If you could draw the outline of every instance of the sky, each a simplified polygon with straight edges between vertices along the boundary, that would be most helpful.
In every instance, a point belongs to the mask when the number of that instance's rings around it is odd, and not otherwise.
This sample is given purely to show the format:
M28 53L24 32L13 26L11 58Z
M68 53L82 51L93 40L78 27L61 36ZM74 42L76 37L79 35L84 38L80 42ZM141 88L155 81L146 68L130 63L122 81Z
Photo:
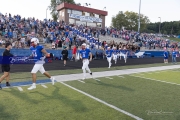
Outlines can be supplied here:
M180 0L141 0L141 15L142 14L147 15L151 22L159 22L160 20L158 17L161 17L162 22L167 21L180 21L179 10L180 12ZM19 14L23 17L34 17L37 19L43 20L46 16L46 10L47 8L50 4L50 0L0 0L0 12L4 14L7 13L12 13L10 14L15 15ZM122 12L128 11L139 12L139 2L140 0L75 0L76 3L81 3L82 6L85 3L90 3L92 8L99 9L103 10L104 7L106 7L106 11L108 11L108 16L106 16L106 26L110 26L111 24L111 18L116 15L119 11L124 11ZM47 12L47 17L51 19L50 11L48 9Z

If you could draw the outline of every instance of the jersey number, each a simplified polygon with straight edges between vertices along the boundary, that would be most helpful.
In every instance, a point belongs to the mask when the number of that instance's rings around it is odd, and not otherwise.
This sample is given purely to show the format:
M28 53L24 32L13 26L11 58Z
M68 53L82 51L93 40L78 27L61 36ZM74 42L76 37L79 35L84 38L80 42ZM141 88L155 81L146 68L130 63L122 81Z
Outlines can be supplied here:
M83 53L83 59L85 57L85 53Z
M32 53L33 57L37 57L37 55L36 51L33 51Z

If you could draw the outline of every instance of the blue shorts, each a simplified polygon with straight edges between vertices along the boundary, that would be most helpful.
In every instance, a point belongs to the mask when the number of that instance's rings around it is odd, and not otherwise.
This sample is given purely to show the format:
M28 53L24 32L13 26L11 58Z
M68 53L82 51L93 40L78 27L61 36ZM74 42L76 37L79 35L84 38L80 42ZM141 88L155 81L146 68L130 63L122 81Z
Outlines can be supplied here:
M164 59L168 59L168 57L164 57Z

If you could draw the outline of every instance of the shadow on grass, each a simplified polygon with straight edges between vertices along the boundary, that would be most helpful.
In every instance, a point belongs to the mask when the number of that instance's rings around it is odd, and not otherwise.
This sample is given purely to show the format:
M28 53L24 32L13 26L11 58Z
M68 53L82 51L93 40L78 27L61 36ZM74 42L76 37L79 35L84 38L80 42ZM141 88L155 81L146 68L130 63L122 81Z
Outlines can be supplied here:
M59 100L59 101L64 103L66 105L71 107L77 112L87 112L88 110L84 104L83 105L82 101L78 100L73 100L69 98L68 97L63 95L59 93L60 88L56 86L54 86L55 88L55 90L53 91L51 96L49 96L45 94L38 91L35 93L37 93L45 97L46 100L51 100L49 101L56 99L54 100Z
M110 84L107 84L100 81L96 81L99 83L95 83L88 81L89 82L85 82L91 84L100 85L108 87L120 89L128 91L132 91L130 92L135 91L133 89L125 87L126 86L118 86Z
M16 113L4 112L6 111L6 107L0 104L0 120L18 120L18 114Z
M18 90L14 88L11 88L11 91L3 91L9 93L13 96L15 96L23 100L34 104L38 104L40 101L35 100L28 96L27 93L21 92Z

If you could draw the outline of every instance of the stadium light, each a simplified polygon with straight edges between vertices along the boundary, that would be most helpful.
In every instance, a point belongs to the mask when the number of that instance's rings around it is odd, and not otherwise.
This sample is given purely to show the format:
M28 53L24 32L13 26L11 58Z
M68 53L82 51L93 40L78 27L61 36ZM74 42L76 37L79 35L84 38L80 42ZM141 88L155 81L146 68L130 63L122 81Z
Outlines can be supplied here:
M47 12L50 6L48 6L46 10L46 20L47 18Z
M161 23L161 17L157 17L160 18L159 29L159 34L161 34L161 29L160 31Z
M104 7L103 10L106 10L106 7Z
M140 16L141 4L141 0L140 0L139 5L139 14L138 27L138 33L140 33Z

